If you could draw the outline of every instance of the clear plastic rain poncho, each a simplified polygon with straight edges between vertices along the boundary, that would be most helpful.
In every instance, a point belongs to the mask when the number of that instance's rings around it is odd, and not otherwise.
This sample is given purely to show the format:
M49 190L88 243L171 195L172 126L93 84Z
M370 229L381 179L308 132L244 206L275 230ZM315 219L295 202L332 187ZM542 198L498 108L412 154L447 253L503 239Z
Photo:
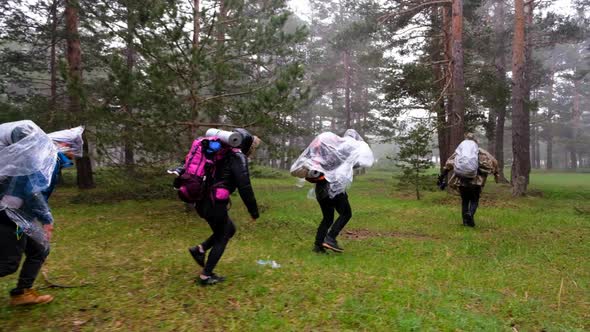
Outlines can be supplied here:
M51 139L32 121L27 120L0 124L0 207L17 226L17 235L25 234L46 247L48 246L44 231L36 220L52 221L51 213L42 192L49 187L56 166L58 149Z
M47 134L58 146L59 151L65 154L71 153L75 157L79 158L83 156L83 142L82 135L84 131L84 126L80 126L73 128L54 132Z
M356 131L352 129L348 129L342 137L330 132L326 132L317 136L303 152L297 160L292 165L290 171L292 175L300 178L311 177L315 177L310 175L319 172L323 173L324 177L330 184L329 197L333 198L337 195L344 192L349 187L353 180L353 168L364 167L372 167L374 160L373 152L368 145Z

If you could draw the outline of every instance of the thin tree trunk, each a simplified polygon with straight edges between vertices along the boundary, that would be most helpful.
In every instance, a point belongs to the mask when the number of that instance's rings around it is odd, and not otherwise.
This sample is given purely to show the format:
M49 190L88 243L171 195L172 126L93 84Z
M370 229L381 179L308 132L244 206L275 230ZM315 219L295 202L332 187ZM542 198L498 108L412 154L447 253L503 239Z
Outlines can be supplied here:
M546 160L546 169L549 170L553 169L553 138L550 131L551 131L550 127L547 129L549 130L547 139L546 144L546 155L547 153ZM550 123L549 126L551 125Z
M554 80L555 70L556 65L552 64L549 75L548 90L548 101L546 118L546 122L544 130L544 137L546 141L546 169L549 170L553 168L553 127L552 120L553 114L552 112L553 108Z
M198 54L200 38L200 0L193 0L193 33L191 53L192 54L191 61L190 94L191 120L194 124L198 119L198 108L199 98L198 94L199 86L199 77L198 58L200 55ZM197 135L196 130L196 126L193 126L189 131L189 140L193 140Z
M505 49L506 29L504 21L505 11L505 5L503 0L497 0L494 15L494 31L495 47L494 63L496 70L496 76L499 82L506 82L506 64ZM501 103L496 110L496 121L495 136L494 153L498 162L499 172L498 181L502 183L509 183L504 173L504 143L505 123L507 106L505 103Z
M528 186L531 167L531 156L530 152L531 138L531 111L532 107L531 98L533 75L532 76L533 66L532 58L533 54L533 46L532 34L533 16L534 0L527 0L524 5L525 25L525 55L524 88L524 130L524 142L526 150L526 158L523 167L526 167L525 174L525 178Z
M433 38L431 50L433 61L432 69L434 73L435 80L439 82L439 87L441 95L440 100L436 106L437 120L437 140L439 151L439 161L441 172L449 155L449 144L447 115L444 94L446 93L445 89L447 85L447 80L450 79L446 74L446 67L449 62L443 60L450 60L445 51L448 43L447 35L446 31L448 26L446 18L446 12L445 8L435 8L431 19L433 26L440 26L442 20L442 25L445 32L442 39Z
M66 0L65 20L66 28L67 51L68 73L69 78L68 91L69 100L68 107L68 111L72 114L78 114L82 113L81 97L82 89L82 72L81 49L80 40L78 30L79 18L78 14L79 4L77 0ZM95 186L93 177L91 160L88 155L89 150L88 141L84 136L83 155L81 158L76 158L77 176L77 183L79 188L84 189L91 188Z
M219 5L218 20L216 28L217 30L217 42L216 61L215 76L214 89L215 95L222 95L224 91L224 80L222 67L223 63L225 44L225 29L227 9L226 6L226 0L219 0ZM219 122L224 109L223 98L218 98L214 103L212 110L213 111L211 117L212 122Z
M125 96L122 106L128 120L124 126L123 134L124 142L124 159L125 165L128 171L132 171L134 167L135 163L133 133L131 126L131 120L133 116L133 109L131 103L133 92L133 73L135 62L134 58L135 56L135 52L133 42L134 24L131 11L129 7L127 7L127 25L126 48L126 62L127 78Z
M465 94L464 79L463 48L462 42L463 26L463 0L452 0L452 15L451 28L453 69L452 72L452 93L453 97L452 112L449 116L450 134L450 143L451 149L455 147L464 139L464 98Z
M570 165L572 169L578 169L577 145L577 141L581 124L581 111L580 102L581 98L580 93L580 79L576 78L574 80L573 102L572 113L572 140L570 146L571 157L570 160L571 161ZM574 70L575 73L578 70Z
M514 29L512 65L513 81L512 97L511 99L513 115L512 132L512 140L513 160L511 180L513 188L512 192L513 196L521 196L526 194L527 188L527 171L529 167L527 163L529 159L528 150L527 129L526 131L527 121L525 103L525 95L526 91L525 80L526 53L525 48L526 39L525 24L524 0L515 0L515 24Z
M345 123L346 129L351 128L351 75L350 56L347 51L343 51L343 60L345 79Z
M55 119L56 110L57 104L57 57L56 53L57 45L57 29L58 21L57 14L58 0L53 0L52 4L50 8L51 24L51 29L50 33L51 37L50 54L50 110L49 125L52 126ZM62 178L60 175L60 181Z

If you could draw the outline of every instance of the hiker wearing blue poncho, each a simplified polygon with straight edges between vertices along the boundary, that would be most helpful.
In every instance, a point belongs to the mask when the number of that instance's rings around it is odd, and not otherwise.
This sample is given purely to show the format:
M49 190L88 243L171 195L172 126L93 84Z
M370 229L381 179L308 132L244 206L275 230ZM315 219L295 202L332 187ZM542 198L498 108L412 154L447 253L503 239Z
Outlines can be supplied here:
M19 121L0 125L0 160L7 161L0 166L0 277L12 274L17 271L24 252L26 257L23 263L16 288L10 291L11 304L15 305L48 303L53 300L53 296L40 294L31 288L49 252L49 243L53 230L53 217L48 204L48 200L58 180L60 169L74 165L70 159L78 152L78 143L81 139L81 128L75 131L80 138L54 140L31 121Z

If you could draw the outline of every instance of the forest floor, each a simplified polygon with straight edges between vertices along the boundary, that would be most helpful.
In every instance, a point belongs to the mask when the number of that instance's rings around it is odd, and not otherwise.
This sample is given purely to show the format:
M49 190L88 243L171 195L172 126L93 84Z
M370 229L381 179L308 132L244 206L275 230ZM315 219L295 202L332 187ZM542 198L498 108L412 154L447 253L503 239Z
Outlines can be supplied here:
M81 197L74 188L59 188L51 201L57 225L51 253L46 265L47 274L54 282L73 285L88 284L80 288L43 290L55 296L55 301L48 305L23 308L8 307L8 291L16 281L16 275L0 279L0 331L258 331L263 330L286 331L582 331L590 329L590 174L536 173L531 178L532 196L516 199L510 198L508 186L490 183L485 189L474 229L461 226L458 197L442 192L426 192L422 201L394 189L392 175L382 171L357 177L349 193L354 216L339 239L346 251L342 254L317 255L311 251L315 230L321 217L317 202L306 197L310 184L300 189L288 175L274 179L254 179L254 186L263 215L256 223L250 222L239 196L234 197L231 212L239 230L215 272L227 276L227 282L211 287L202 287L194 284L199 270L186 250L211 234L208 226L193 213L187 213L180 201L173 199L120 200L116 191L103 193L101 200ZM256 264L257 259L276 260L282 267L274 269ZM40 276L37 286L45 284Z

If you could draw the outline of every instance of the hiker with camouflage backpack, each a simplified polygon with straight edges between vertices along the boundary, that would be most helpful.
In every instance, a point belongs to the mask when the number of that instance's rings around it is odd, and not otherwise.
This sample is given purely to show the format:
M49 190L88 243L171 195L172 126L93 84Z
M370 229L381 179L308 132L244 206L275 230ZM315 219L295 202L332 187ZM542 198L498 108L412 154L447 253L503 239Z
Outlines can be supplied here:
M489 152L479 147L475 136L471 133L467 133L464 140L446 162L442 173L439 177L438 184L441 190L445 189L447 185L452 189L459 192L462 200L462 210L463 226L475 227L475 223L474 216L478 207L481 193L486 181L488 175L493 174L497 183L498 181L498 162ZM448 172L452 172L450 177L447 183Z

